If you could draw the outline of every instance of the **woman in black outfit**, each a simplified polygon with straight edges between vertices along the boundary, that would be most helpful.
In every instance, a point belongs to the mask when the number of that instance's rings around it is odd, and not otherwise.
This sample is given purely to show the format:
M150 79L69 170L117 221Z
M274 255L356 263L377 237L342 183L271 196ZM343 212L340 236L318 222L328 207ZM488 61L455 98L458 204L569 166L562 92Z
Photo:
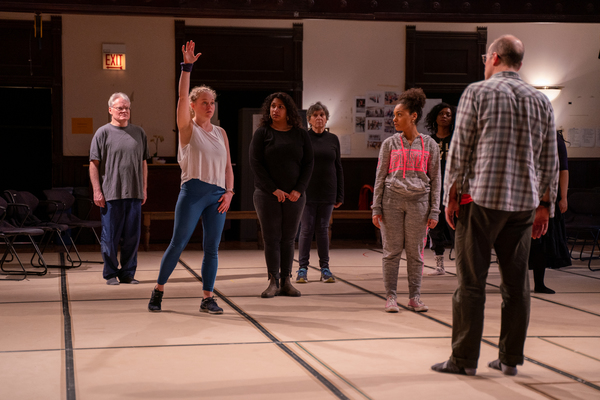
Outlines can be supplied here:
M559 185L555 208L554 217L549 220L547 233L538 239L532 239L529 258L529 269L533 269L534 283L534 293L553 294L556 292L545 286L545 268L560 268L572 265L566 239L566 230L563 214L568 210L567 196L569 177L567 151L564 138L561 133L557 132L557 144L559 164Z
M308 132L312 144L314 156L314 169L306 194L307 199L301 221L301 230L299 240L299 267L296 283L308 283L307 275L312 238L316 237L321 275L321 281L334 284L335 280L329 269L329 224L333 209L342 205L344 194L344 185L339 142L338 137L325 129L329 114L328 109L320 101L308 107L307 117L310 128Z
M263 236L269 283L268 287L260 296L264 298L270 298L277 295L300 296L300 292L293 287L290 280L294 253L294 241L306 200L305 191L310 180L313 167L313 152L308 134L301 126L301 118L292 98L287 94L279 92L268 96L263 104L261 126L255 131L250 146L250 165L254 175L255 189L253 197Z
M429 234L432 244L432 249L435 253L436 269L426 275L430 276L445 275L444 261L443 263L446 238L454 242L454 231L448 225L444 217L445 213L445 208L443 205L444 192L443 194L445 169L449 148L452 138L455 122L455 107L443 102L434 106L428 114L426 118L426 126L432 135L430 136L438 143L440 150L440 162L441 184L442 190L440 194L440 217L438 223L434 228L429 230Z

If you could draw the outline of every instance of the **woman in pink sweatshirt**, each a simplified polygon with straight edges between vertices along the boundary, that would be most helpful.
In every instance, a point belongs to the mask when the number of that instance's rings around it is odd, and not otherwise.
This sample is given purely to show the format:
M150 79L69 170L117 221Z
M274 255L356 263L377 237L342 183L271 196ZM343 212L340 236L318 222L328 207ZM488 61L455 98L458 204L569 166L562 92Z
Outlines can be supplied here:
M427 230L436 226L439 216L440 190L441 184L439 147L431 137L418 132L416 125L422 116L422 109L427 98L421 88L414 88L406 91L400 96L399 103L394 110L394 123L397 133L383 142L380 152L375 184L372 209L374 225L381 229L383 248L383 279L387 297L385 312L398 312L397 297L397 286L399 266L402 252L406 250L409 297L408 308L414 311L423 312L429 309L420 299L420 291L423 269L423 254Z

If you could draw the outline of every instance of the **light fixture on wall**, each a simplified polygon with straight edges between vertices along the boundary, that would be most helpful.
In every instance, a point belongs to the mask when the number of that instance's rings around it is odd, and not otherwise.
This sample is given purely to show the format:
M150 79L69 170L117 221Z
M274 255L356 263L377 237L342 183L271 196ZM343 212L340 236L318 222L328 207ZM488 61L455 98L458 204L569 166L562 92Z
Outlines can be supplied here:
M126 48L125 44L102 44L102 61L103 69L110 70L126 70Z
M547 96L550 101L552 101L558 97L563 86L559 86L553 85L555 86L534 86L534 88L538 90Z

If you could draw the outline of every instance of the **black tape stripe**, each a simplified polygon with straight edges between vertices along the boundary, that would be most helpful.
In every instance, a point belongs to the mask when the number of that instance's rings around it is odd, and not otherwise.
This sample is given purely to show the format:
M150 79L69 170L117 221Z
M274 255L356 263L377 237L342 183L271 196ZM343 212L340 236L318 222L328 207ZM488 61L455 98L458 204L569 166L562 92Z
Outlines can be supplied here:
M219 297L221 299L258 329L262 333L295 361L305 369L315 378L320 382L339 399L350 400L345 394L330 381L312 367L285 344L270 332L265 327L230 300L228 297L216 289L213 290ZM180 258L179 262L195 277L201 282L201 277Z
M524 359L527 361L552 371L572 380L583 384L596 390L600 390L600 386L571 374L565 371L556 368L534 359L525 356ZM336 276L336 280L338 280L365 292L372 294L382 299L385 299L385 297L369 290L356 285ZM415 313L430 320L451 328L452 325L423 313ZM482 337L482 342L487 344L497 349L498 345ZM570 308L585 312L585 310L581 310L573 307L562 305L569 308ZM319 268L309 265L309 267L316 270L320 270ZM406 309L407 308L399 304L397 305ZM368 249L376 252L380 252L373 249ZM487 283L491 286L498 287L495 285ZM560 305L562 304L549 301L553 303ZM588 312L588 313L596 315L595 313ZM538 299L545 300L541 298L535 297ZM299 260L293 260L297 262Z
M64 337L65 359L66 390L67 400L75 400L76 396L74 372L74 359L73 354L72 331L71 317L69 307L69 302L66 275L66 268L62 266L61 271L61 287L62 305L64 325ZM61 259L61 264L64 266L64 255Z

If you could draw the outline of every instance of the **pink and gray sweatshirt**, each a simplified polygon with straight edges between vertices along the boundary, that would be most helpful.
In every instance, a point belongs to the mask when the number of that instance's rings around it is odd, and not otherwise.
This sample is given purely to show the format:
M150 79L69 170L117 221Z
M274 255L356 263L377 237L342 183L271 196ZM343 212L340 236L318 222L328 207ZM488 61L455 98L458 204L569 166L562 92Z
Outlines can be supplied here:
M428 219L439 220L439 212L441 183L439 146L434 139L427 135L419 134L410 145L405 137L401 133L397 133L383 142L380 151L375 183L372 209L374 215L382 215L382 207L395 207L392 203L405 201L418 202L428 201L430 206ZM386 195L384 201L384 191Z

